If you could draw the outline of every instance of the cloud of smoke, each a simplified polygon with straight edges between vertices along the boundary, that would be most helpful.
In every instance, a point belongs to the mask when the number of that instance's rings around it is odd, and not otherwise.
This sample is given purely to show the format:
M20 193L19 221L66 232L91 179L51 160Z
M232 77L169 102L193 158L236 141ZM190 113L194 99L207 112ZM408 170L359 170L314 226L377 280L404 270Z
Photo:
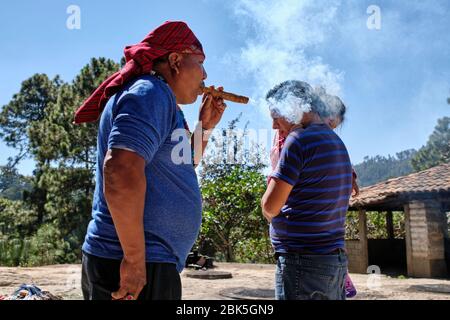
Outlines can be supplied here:
M326 41L327 32L333 28L336 22L336 13L340 5L340 0L331 0L326 2L310 0L286 0L282 1L254 0L236 0L235 9L235 14L246 30L251 30L247 44L241 51L236 59L241 69L251 75L255 82L252 103L257 105L266 116L270 116L268 104L265 100L266 93L277 84L287 80L298 80L305 81L313 85L322 85L328 93L336 94L340 93L340 85L343 76L341 72L334 70L323 61L321 57L311 54L316 46Z

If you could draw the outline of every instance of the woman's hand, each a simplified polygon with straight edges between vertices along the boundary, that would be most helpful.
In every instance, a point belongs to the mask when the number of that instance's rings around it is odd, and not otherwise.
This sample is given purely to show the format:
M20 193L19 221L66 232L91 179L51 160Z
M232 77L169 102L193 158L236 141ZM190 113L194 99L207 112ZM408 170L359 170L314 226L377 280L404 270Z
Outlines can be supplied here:
M120 272L120 287L118 291L112 293L113 300L137 300L142 290L147 283L146 266L145 258L143 259L139 259L136 261L130 261L125 258L121 261Z
M202 102L199 113L199 120L201 123L203 129L208 130L214 129L215 127L220 121L227 106L222 98L215 98L209 94L203 94ZM219 87L218 90L223 92L223 87ZM210 87L214 90L214 85Z

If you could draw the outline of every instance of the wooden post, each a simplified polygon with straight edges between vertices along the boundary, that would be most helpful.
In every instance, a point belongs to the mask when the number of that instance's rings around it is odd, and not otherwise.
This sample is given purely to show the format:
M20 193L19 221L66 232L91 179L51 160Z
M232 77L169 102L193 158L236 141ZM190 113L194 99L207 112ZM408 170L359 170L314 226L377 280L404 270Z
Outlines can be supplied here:
M393 212L391 211L387 211L386 216L386 225L388 237L388 239L392 240L395 238L393 220Z
M368 265L369 265L368 248L367 227L367 221L366 210L362 209L359 209L359 239L361 247L362 253L361 251L362 265L360 266L362 270L367 271Z
M412 247L411 226L410 212L409 203L404 205L405 223L405 243L406 247L407 267L407 272L408 276L414 276L413 256Z

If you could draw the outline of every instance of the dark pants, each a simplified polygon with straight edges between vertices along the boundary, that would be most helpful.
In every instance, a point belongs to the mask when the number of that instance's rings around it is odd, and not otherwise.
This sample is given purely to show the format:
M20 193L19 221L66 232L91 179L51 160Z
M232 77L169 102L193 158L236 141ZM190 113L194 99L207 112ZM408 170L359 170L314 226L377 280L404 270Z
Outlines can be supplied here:
M82 262L82 287L83 295L85 300L112 300L111 293L119 290L120 278L120 268L121 260L116 260L106 259L83 253ZM138 300L181 300L182 290L180 276L174 264L164 263L147 263L146 267L147 271L147 284L140 293Z
M327 255L313 255L287 254L277 255L276 281L276 300L345 300L345 276L347 272L347 256L343 251L337 254Z

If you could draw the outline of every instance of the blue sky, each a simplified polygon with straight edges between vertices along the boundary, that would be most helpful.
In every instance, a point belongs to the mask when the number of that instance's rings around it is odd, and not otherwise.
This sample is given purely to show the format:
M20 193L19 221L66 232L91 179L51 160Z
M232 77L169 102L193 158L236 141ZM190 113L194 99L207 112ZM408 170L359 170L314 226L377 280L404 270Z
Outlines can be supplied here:
M110 1L58 0L29 1L17 0L3 5L0 14L0 78L0 107L5 104L19 91L21 82L36 73L45 73L52 77L58 74L66 81L71 81L91 57L106 57L118 61L126 45L139 42L147 33L166 20L182 20L187 22L203 43L207 56L205 66L208 73L207 84L223 85L225 89L252 97L252 104L246 106L230 104L222 126L243 111L243 123L250 120L250 128L259 129L270 128L271 124L266 110L259 100L272 85L280 81L294 78L307 81L314 85L325 84L330 91L338 93L348 106L347 121L338 132L348 147L353 163L360 163L365 156L387 155L411 148L420 148L427 140L439 118L450 115L450 107L445 101L450 95L450 2L446 0L350 1L333 0L327 1L298 0L274 1L235 0L227 1L153 1L128 0L123 7ZM73 4L81 8L81 30L70 30L66 28L67 7ZM366 23L369 15L366 11L370 5L377 5L381 11L381 30L368 30ZM184 108L190 125L195 124L198 108L197 104ZM15 151L0 144L0 165ZM19 168L24 174L30 174L33 168L33 161L23 161Z

